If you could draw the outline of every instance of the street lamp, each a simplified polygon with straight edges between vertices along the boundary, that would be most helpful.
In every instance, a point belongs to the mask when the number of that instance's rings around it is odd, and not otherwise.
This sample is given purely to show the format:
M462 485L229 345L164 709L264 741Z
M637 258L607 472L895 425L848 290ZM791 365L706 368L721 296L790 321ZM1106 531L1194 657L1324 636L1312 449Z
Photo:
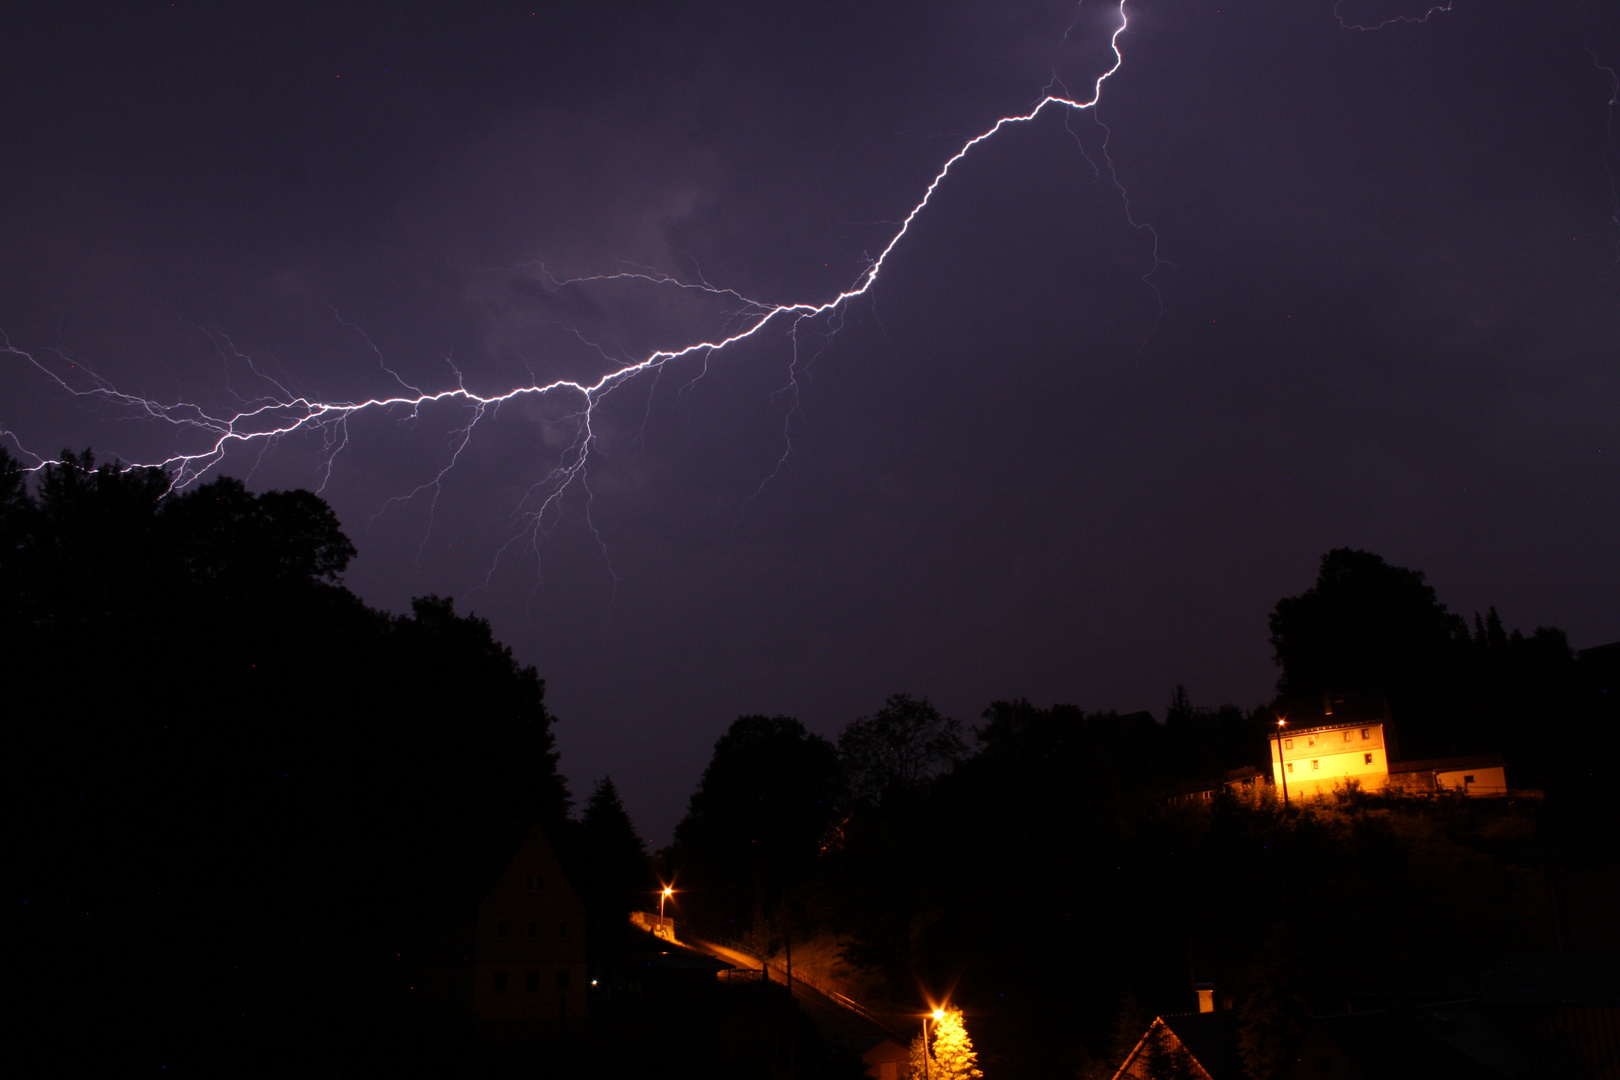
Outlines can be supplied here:
M1286 779L1286 764L1283 757L1283 747L1282 730L1286 724L1286 718L1277 719L1278 773L1281 778L1285 804L1286 807L1289 803Z
M660 895L660 904L659 917L661 921L664 919L665 905L666 901L672 896L674 891L671 886L664 886Z
M945 1018L945 1010L936 1007L931 1014L925 1013L923 1017L923 1053L925 1072L924 1080L929 1080L930 1074L930 1068L931 1052L928 1035L928 1022L931 1017L937 1023Z

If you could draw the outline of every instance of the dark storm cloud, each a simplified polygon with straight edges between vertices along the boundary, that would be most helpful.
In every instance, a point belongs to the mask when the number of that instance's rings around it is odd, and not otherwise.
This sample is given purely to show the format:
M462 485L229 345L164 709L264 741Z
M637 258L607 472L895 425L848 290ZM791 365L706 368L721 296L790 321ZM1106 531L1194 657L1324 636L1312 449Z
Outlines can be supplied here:
M868 296L800 333L797 356L783 324L726 353L692 356L614 390L598 412L590 494L573 487L532 538L512 516L578 433L577 399L518 400L485 417L442 484L433 485L473 413L463 404L354 418L325 490L362 552L349 579L368 600L400 609L413 592L457 594L547 677L575 787L611 769L642 826L662 839L721 729L739 712L793 712L826 733L905 688L970 719L993 696L1158 709L1179 680L1200 700L1258 701L1271 687L1264 614L1279 596L1305 587L1327 547L1359 545L1429 572L1443 599L1464 612L1496 602L1511 625L1563 624L1579 647L1616 637L1620 341L1609 80L1584 50L1620 61L1614 25L1577 5L1458 4L1422 25L1347 32L1328 3L1133 6L1123 66L1095 115L1047 113L974 149L939 190ZM491 393L543 378L593 378L630 358L736 326L741 299L567 278L642 269L706 280L762 301L823 300L856 279L950 153L1001 116L1028 108L1052 77L1079 93L1111 62L1107 4L737 5L515 7L87 7L26 10L5 45L4 172L0 179L0 325L19 346L61 345L124 388L220 402L282 386L334 398L456 384ZM0 424L38 451L86 443L134 459L168 451L185 438L74 403L14 363L0 373ZM322 483L323 445L297 438L227 464L259 487ZM1127 220L1107 159L1160 246Z

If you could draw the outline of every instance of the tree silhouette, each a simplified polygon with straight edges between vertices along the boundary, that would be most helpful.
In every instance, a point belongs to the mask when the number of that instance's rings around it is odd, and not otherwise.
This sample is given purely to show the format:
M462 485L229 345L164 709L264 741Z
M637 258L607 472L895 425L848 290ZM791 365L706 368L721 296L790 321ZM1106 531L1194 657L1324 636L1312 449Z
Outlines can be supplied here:
M646 907L655 880L649 863L645 843L637 833L610 776L601 779L585 803L578 831L581 887L590 919L588 934L594 948L604 948L627 933L629 911Z
M139 988L120 1018L150 1040L181 1039L203 1010L243 1019L265 1015L244 1002L263 956L255 952L269 925L333 937L358 932L357 913L376 909L390 853L411 849L411 837L458 825L523 819L559 829L569 805L538 673L518 663L483 619L457 614L448 598L419 597L404 617L373 610L340 584L354 550L327 504L307 491L252 493L231 477L177 492L161 470L125 468L71 452L30 479L0 450L0 600L6 661L41 704L14 725L13 752L26 763L13 787L21 836L13 871L29 898L21 938L38 951L47 1002L55 991L72 998L74 973L101 967L139 973ZM85 936L86 921L120 933ZM364 949L332 950L358 964Z
M903 693L891 696L877 714L851 722L838 737L838 750L850 794L859 801L878 803L915 790L923 781L949 768L966 755L959 721L943 717L926 697L919 700Z
M1304 697L1322 693L1378 689L1399 695L1422 684L1431 673L1447 668L1466 635L1465 623L1440 603L1422 572L1392 566L1370 552L1340 548L1323 555L1316 584L1298 596L1280 599L1270 617L1271 640L1281 672L1276 686L1281 697Z
M839 765L834 747L791 717L748 716L739 718L716 743L715 750L674 836L677 863L699 889L689 895L688 912L702 911L722 923L748 925L755 910L770 914L781 900L790 880L807 881L809 866L835 813L839 789Z

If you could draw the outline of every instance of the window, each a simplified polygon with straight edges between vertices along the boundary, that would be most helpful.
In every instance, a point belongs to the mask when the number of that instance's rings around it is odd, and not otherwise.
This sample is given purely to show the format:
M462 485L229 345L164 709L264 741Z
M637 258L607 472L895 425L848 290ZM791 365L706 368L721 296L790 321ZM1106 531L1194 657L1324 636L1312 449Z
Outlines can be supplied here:
M1360 732L1361 739L1365 740L1370 737L1370 729L1363 728Z
M507 936L507 925L505 921L497 921L496 928L496 937L504 940Z
M539 991L539 974L538 970L531 970L525 974L525 992L535 993Z
M504 970L500 970L493 974L492 984L494 992L499 993L506 993L508 988L508 973Z
M1464 775L1464 784L1471 784L1475 782L1475 776L1471 774Z
M568 935L568 922L560 922L558 925L558 933L557 935L559 939L565 939Z
M544 885L544 876L537 874L525 875L524 882L524 891L529 892L538 892L543 891Z
M1316 739L1314 735L1307 737L1307 746L1316 746Z
M529 921L526 926L527 932L527 937L532 940L537 938L537 922L533 921Z
M1291 762L1286 765L1286 772L1290 773L1294 772L1294 763Z
M1319 760L1312 760L1311 767L1313 771L1319 770Z
M1347 742L1352 740L1352 732L1346 729L1343 733L1343 741Z
M1363 757L1364 759L1364 764L1371 765L1373 762L1373 755L1370 753L1364 753Z
M1293 739L1285 739L1285 749L1293 749Z

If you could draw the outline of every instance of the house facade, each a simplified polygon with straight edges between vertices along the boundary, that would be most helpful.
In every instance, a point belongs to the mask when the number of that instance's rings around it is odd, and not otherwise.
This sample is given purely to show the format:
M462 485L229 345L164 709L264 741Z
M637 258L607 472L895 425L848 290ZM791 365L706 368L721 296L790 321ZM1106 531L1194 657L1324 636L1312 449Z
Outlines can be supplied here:
M480 1020L495 1020L584 1017L586 1008L586 976L585 907L569 883L543 832L535 825L477 907L473 930L472 1008Z
M1283 725L1271 740L1273 782L1280 788L1286 786L1290 797L1308 797L1329 794L1353 781L1366 790L1380 790L1388 784L1390 769L1389 753L1385 738L1385 726L1381 721L1352 720L1347 723L1292 730Z
M1455 791L1477 796L1508 794L1505 764L1498 754L1402 762L1398 752L1388 710L1381 695L1323 695L1319 698L1277 706L1279 723L1269 740L1273 784L1290 798L1310 798L1328 795L1353 783L1366 791L1396 790L1421 794Z
M392 986L406 1008L444 1020L472 1023L480 1032L544 1032L585 1017L588 985L585 931L586 911L540 827L532 823L514 823L439 834L401 854L404 870L396 887L403 904L395 917Z

